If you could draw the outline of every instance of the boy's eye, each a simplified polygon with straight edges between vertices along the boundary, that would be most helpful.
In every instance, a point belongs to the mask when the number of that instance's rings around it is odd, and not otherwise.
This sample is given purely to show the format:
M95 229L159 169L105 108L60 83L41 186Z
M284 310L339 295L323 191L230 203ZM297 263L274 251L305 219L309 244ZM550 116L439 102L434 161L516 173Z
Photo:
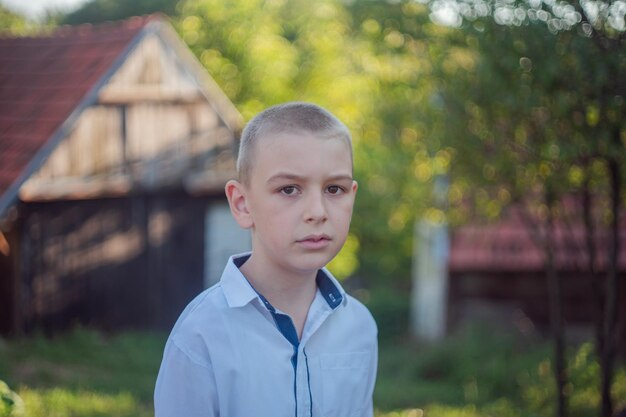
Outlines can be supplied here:
M343 191L342 187L336 185L332 185L327 187L327 192L331 194L338 194L342 192Z
M293 186L289 185L291 186L286 186L281 188L280 191L282 194L287 195L292 195L296 194L297 190L298 189L294 186Z

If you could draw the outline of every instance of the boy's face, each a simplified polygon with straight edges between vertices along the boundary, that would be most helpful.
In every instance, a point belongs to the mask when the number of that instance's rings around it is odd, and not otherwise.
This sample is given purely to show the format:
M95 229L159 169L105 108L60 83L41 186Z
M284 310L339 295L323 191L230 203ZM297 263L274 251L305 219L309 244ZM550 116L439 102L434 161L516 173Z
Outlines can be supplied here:
M244 192L250 220L249 226L253 231L253 257L265 264L270 271L276 268L289 272L310 273L324 266L336 255L343 245L348 233L357 186L352 177L352 164L349 144L340 139L329 139L319 138L307 132L295 133L283 133L261 138L261 145L256 149L249 183Z

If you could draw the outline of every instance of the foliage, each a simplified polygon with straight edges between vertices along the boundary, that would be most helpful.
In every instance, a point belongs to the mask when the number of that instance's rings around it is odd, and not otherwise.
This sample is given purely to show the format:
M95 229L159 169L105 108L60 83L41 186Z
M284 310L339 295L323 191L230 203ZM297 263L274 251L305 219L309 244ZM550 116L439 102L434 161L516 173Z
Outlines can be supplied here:
M518 0L457 0L453 1L439 0L433 0L429 2L432 12L431 17L442 24L458 27L462 27L464 20L472 20L490 17L499 25L511 27L518 27L530 22L542 22L553 34L579 29L587 36L595 32L610 38L620 38L626 30L626 9L622 0L602 0L598 1L584 0L572 2L564 1Z
M622 169L613 176L607 174L607 168L623 166L626 124L622 116L626 89L620 77L626 69L626 53L623 14L621 26L600 24L604 10L595 16L586 9L589 3L542 3L509 2L505 5L496 1L480 3L486 5L484 17L469 19L464 29L466 46L475 53L475 63L443 92L447 106L451 129L445 134L445 143L460 152L453 162L451 194L457 197L456 205L449 213L462 221L472 217L467 207L473 207L486 218L497 218L504 207L513 201L530 208L535 213L533 235L541 238L541 247L556 239L547 231L552 218L563 224L575 222L589 226L590 240L601 231L590 228L611 226L617 236L618 223L609 221L620 215L620 205L615 203L609 212L600 210L612 200L622 202L618 194L626 191L625 182L614 178L624 178L626 172ZM561 308L556 287L551 285L552 324L555 337L556 374L559 384L565 385L561 347L562 333L561 320L557 317ZM594 183L592 208L595 219L583 221L581 203L569 209L551 203L589 190L588 183ZM612 376L611 351L605 348L601 358L604 365L602 416L612 414L608 387ZM603 327L604 339L598 339L597 345L602 347L602 340L610 341L614 331L614 314L607 308ZM617 291L607 285L606 294L593 294L592 302L604 297L608 306L616 305ZM560 388L552 394L559 397L557 415L565 415L565 398L573 395ZM577 250L589 256L591 252L581 241ZM588 265L578 265L591 274ZM607 270L616 265L614 257ZM546 269L551 258L546 254Z
M277 1L266 1L261 8L261 1L235 1L227 3L214 0L202 0L183 3L177 26L181 35L231 99L235 102L245 118L249 118L268 105L289 100L311 100L333 109L344 121L353 127L363 116L359 111L359 102L371 89L370 82L355 66L356 55L362 51L360 44L350 37L349 16L339 3L328 0L313 3L301 0L287 2Z
M165 339L164 335L147 333L127 333L111 336L85 329L78 329L68 334L50 339L40 335L8 342L0 348L0 374L15 387L25 403L25 415L33 417L74 415L79 416L148 416L152 414L152 393Z
M61 23L66 24L98 23L107 21L120 20L133 16L147 15L152 13L159 12L169 15L173 15L176 11L177 1L167 0L137 0L133 1L117 0L90 0L75 11L66 14L60 17Z
M375 399L378 406L385 409L418 407L423 408L430 404L444 404L457 407L471 404L481 406L485 406L498 399L505 398L520 407L518 394L520 389L516 375L525 372L530 372L548 353L545 345L535 343L485 327L472 326L442 342L429 345L416 345L406 342L395 343L380 349L379 377Z
M410 307L409 292L395 289L389 286L380 286L367 291L367 297L363 300L374 317L377 324L380 343L395 343L400 339L405 337L409 324Z
M11 11L4 6L0 4L0 35L25 35L33 31L34 25L26 20L24 17Z
M24 405L22 400L17 393L13 392L9 387L4 381L0 380L0 417L15 417L22 416L24 412Z
M174 21L181 36L247 119L269 105L292 100L312 101L330 109L354 132L356 177L361 185L357 198L358 204L370 196L368 180L363 174L371 159L360 150L369 139L365 133L376 118L373 112L379 86L373 73L364 69L365 63L373 61L369 42L360 38L348 11L340 2L333 0L313 2L302 0L265 2L240 0L226 3L216 0L203 0L183 3L180 8L180 16ZM352 275L356 269L367 270L362 261L371 258L368 239L364 239L355 216L355 227L348 244L331 266L341 276ZM377 226L382 222L376 216L369 226ZM375 169L384 169L385 163L377 163Z
M476 63L453 80L443 92L448 111L450 127L444 141L455 149L457 157L452 163L451 216L456 222L468 219L467 198L469 194L479 214L491 218L497 217L505 205L548 187L559 194L579 192L588 161L604 156L623 154L623 144L615 144L611 132L625 129L624 122L614 116L623 111L618 74L624 71L624 49L606 57L593 39L582 36L573 31L553 33L539 21L515 27L506 27L487 19L472 22L465 30L467 47L474 51ZM596 168L592 173L596 192L602 187L606 188L606 173ZM618 98L610 99L605 95L607 90L614 91ZM573 85L578 86L575 95L571 89Z
M524 340L512 335L503 335L487 328L474 327L443 342L432 345L416 345L406 342L381 346L379 372L375 396L375 403L379 409L377 417L412 417L419 416L458 417L550 417L554 415L554 383L551 371L550 348L544 342ZM592 343L586 343L572 349L569 365L571 413L572 417L586 417L596 413L600 398L597 388L599 376L599 366L594 357ZM616 405L618 409L626 405L626 370L622 365L617 372L613 392L615 398L620 399Z
M362 266L359 272L373 285L390 285L405 289L409 284L413 241L413 225L416 219L426 216L442 221L441 212L434 207L432 185L437 177L447 172L450 157L449 150L440 144L441 112L437 88L437 73L433 70L445 60L449 60L452 67L458 64L449 43L451 31L430 22L427 7L415 2L364 2L352 3L349 8L356 34L368 42L371 55L362 59L363 70L371 74L377 82L378 88L372 102L373 109L359 136L356 171L364 190L357 200L353 223L354 230L361 243L360 261Z
M147 417L154 414L146 404L140 404L137 399L131 393L123 392L115 394L103 393L86 389L79 389L75 390L62 388L38 389L24 388L20 391L26 405L26 417L63 417L68 416L101 417L115 416L128 417Z
M567 387L571 409L570 414L574 417L583 417L596 414L599 408L600 400L600 395L597 388L600 380L600 368L594 354L594 348L592 343L585 343L577 351L573 353L568 365L568 371L570 378L570 382ZM540 363L535 373L520 375L520 381L524 387L523 398L528 405L529 412L540 417L549 417L554 415L554 406L553 399L555 394L550 361L546 360ZM613 396L616 400L616 409L626 407L626 371L622 366L615 375L615 382L612 388Z

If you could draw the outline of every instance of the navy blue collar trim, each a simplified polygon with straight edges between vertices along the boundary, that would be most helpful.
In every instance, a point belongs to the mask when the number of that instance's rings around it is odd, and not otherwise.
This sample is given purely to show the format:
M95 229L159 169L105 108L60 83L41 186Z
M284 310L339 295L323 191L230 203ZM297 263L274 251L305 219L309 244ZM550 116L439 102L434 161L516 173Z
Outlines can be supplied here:
M333 310L341 304L343 300L343 296L339 291L337 287L333 282L323 270L319 270L316 277L316 282L319 289L322 295L326 301Z
M236 265L239 270L243 264L249 259L251 255L247 255L239 257L233 259L234 264Z

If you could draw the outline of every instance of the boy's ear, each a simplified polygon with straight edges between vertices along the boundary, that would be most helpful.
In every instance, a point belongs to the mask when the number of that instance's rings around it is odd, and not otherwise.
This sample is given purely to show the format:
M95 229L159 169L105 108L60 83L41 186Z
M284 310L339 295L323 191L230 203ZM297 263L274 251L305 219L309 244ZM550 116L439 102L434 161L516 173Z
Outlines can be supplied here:
M235 180L229 180L225 187L225 191L232 215L240 226L245 229L251 228L253 225L252 217L247 204L247 197L245 187L239 182Z
M352 192L355 193L357 192L358 188L358 184L356 180L353 180L352 185Z

